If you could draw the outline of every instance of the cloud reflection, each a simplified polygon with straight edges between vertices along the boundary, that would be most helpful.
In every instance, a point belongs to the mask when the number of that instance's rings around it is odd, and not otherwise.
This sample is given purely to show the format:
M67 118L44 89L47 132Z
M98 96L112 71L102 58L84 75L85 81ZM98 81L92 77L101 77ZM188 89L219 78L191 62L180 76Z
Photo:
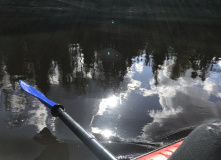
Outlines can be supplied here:
M145 66L144 62L138 61L136 59L145 59L146 54L139 57L141 58L136 57L131 60L135 63L127 70L127 74L125 75L123 83L120 84L119 88L121 88L120 92L116 93L116 95L106 98L102 99L99 105L99 110L93 117L91 124L92 128L96 128L104 131L107 127L113 131L119 136L123 136L129 138L136 136L140 133L142 127L146 121L151 119L146 115L146 108L152 107L150 105L157 97L152 98L151 102L147 105L147 101L146 97L156 95L157 93L156 86L151 89L145 87L149 85L148 83L146 75L151 74L150 66ZM136 63L141 63L143 69L142 73L137 73ZM139 118L135 116L140 114ZM156 102L154 106L158 105ZM151 81L150 83L155 83Z
M1 133L8 132L16 132L17 135L24 135L31 134L27 132L28 133L23 133L23 131L18 128L23 128L24 130L30 126L35 127L34 131L29 131L32 132L36 132L41 131L44 127L48 126L50 128L54 131L55 130L54 123L55 119L54 118L50 118L49 113L45 106L35 98L22 91L20 87L19 82L14 83L13 85L8 85L12 83L10 83L11 78L5 70L6 73L3 77L3 86L0 91L1 105L1 119L2 123L6 126L2 126ZM5 127L8 127L14 129L13 131L5 129ZM7 118L4 117L7 116ZM4 124L7 123L7 125Z
M119 105L120 99L121 98L114 96L116 95L114 95L110 97L105 99L102 99L100 103L99 108L97 115L103 115L107 108L112 108L117 106L118 103Z
M56 61L52 60L51 65L51 70L50 68L51 72L49 75L49 78L50 84L59 84L59 80L60 74L58 68L58 63Z
M159 79L160 83L157 87L158 91L159 101L163 109L159 111L151 110L148 114L153 118L153 122L148 124L143 127L143 132L141 136L142 139L148 139L157 140L180 129L192 126L196 126L200 124L212 121L217 119L221 119L221 101L214 102L210 101L211 97L220 97L220 91L218 85L215 81L220 79L213 77L208 78L203 82L199 79L195 79L195 80L191 78L192 69L186 70L185 76L181 77L176 81L173 80L168 77L170 69L169 69L174 62L164 63L163 70L159 72Z
M135 64L135 67L137 72L142 73L143 71L143 62L139 62Z

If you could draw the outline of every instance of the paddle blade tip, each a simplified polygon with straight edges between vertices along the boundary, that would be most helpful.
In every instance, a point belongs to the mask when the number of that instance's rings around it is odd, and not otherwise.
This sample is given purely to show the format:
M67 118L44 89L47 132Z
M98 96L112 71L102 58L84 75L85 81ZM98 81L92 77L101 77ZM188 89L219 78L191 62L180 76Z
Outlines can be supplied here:
M30 85L25 82L21 80L19 80L20 85L23 90L33 96L37 98L44 104L49 108L51 109L55 104L56 106L56 103L46 98L46 96L42 93Z

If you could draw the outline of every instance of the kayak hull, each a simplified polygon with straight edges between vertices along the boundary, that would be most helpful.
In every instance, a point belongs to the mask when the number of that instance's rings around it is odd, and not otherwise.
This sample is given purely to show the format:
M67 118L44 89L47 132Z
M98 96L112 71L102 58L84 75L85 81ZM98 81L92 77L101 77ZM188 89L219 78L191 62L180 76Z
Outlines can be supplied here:
M177 149L183 142L183 140L180 140L180 141L168 146L161 148L157 150L155 150L151 152L144 155L141 155L141 156L134 159L132 160L167 160Z

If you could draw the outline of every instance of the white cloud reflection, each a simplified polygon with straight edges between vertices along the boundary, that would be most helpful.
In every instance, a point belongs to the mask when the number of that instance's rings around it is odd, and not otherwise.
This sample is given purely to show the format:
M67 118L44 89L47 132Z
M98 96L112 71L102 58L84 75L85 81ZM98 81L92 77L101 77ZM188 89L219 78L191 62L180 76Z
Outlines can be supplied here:
M218 64L221 68L221 59L219 57L219 61Z
M131 79L131 81L128 85L127 84L128 88L129 91L134 90L140 87L141 86L141 82L140 81Z
M45 127L46 127L46 122L48 114L45 106L39 102L38 104L38 108L34 109L36 110L30 110L29 113L31 115L33 115L29 118L28 123L30 125L35 125L37 129L38 133L39 132Z
M139 73L143 75L142 72L148 68L148 66L145 66L144 62L145 56L145 54L141 55L143 56L133 58L132 61L134 61L134 63L128 70L128 72L126 76L124 77L126 78L128 82L127 86L127 90L126 91L121 93L122 96L126 99L132 91L139 90L139 94L140 94L146 97L146 96L150 96L156 94L156 87L152 86L154 87L150 90L149 90L145 88L141 88L141 86L143 82L136 79L135 81L134 77L135 73L139 72ZM135 60L139 59L139 61L138 62ZM153 83L153 81L150 81L150 83ZM143 59L143 61L140 60Z
M120 87L127 88L114 98L118 101L117 103L120 104L124 103L129 97L135 94L138 94L144 97L149 97L154 95L158 95L160 106L163 108L159 110L150 110L146 113L154 120L150 123L149 123L143 127L142 132L141 138L150 140L159 138L163 134L168 134L174 131L188 127L192 126L196 126L203 123L219 119L221 119L221 102L218 98L216 102L212 101L211 97L221 98L220 83L219 76L210 75L203 83L199 77L194 79L190 77L193 71L192 69L186 70L185 75L175 80L170 79L171 69L174 64L174 60L168 60L161 66L162 70L159 71L158 78L160 83L156 86L154 78L152 76L152 71L150 66L146 66L142 61L136 61L137 57L133 59L134 64L129 68L127 74L124 79L124 81ZM107 109L111 107L108 98L101 100L99 107L98 115L103 115L105 111L111 111ZM149 104L153 109L155 104ZM145 59L144 54L141 58ZM110 102L115 102L112 99ZM117 107L121 107L118 104Z
M59 84L59 79L60 75L57 62L53 60L52 59L51 65L51 69L50 67L51 73L49 74L49 78L50 84Z
M208 121L212 121L217 119L221 119L221 105L220 101L213 103L215 102L210 101L210 96L219 97L221 95L217 82L213 81L214 77L208 78L203 82L199 79L192 79L191 76L192 69L187 70L185 76L181 77L176 81L173 80L168 77L169 73L169 69L174 62L164 63L163 70L159 74L159 79L160 83L157 87L159 99L159 101L162 107L162 110L158 111L151 110L148 114L153 118L153 122L148 124L143 127L143 132L140 138L147 139L157 139L161 136L158 135L168 134L176 130L187 127L194 126L204 123ZM155 87L151 83L151 88Z
M40 132L44 127L48 127L53 130L55 130L54 123L54 119L49 117L51 117L52 116L48 116L48 111L44 105L35 98L22 91L20 87L19 82L17 82L12 85L10 78L11 78L9 74L5 71L5 73L2 79L3 85L0 91L1 105L0 109L1 111L1 120L3 125L1 131L2 135L3 133L7 134L7 132L16 132L16 135L26 136L30 136L34 133ZM27 128L35 126L31 130L31 131L27 129ZM23 132L26 128L28 132L23 133ZM9 126L12 129L8 129ZM16 76L14 77L18 77L20 75ZM22 127L24 129L19 129Z
M104 98L100 101L99 108L98 112L93 117L91 124L94 124L91 126L99 126L99 128L97 127L92 127L92 132L95 133L99 132L100 134L104 132L101 126L96 125L102 123L97 121L100 119L107 117L115 117L114 119L118 121L117 123L120 121L125 121L123 120L122 119L122 115L118 113L121 112L122 108L116 108L119 107L126 107L126 103L128 102L128 97L135 95L133 94L138 94L144 96L144 97L149 96L151 96L158 93L156 87L154 87L151 89L147 89L143 87L142 86L144 80L145 82L144 87L146 84L146 78L142 72L146 72L147 74L147 68L149 68L149 66L145 66L143 61L140 60L145 59L145 55L143 55L138 59L140 59L138 62L136 56L132 61L136 62L127 70L127 74L125 75L123 83L118 87L122 89L123 90L119 94L113 95L107 98ZM138 70L139 68L139 74L142 74L143 81L138 78L134 78L137 76ZM127 111L126 118L127 118L131 115L128 115L132 109L131 107L131 110ZM149 73L152 74L151 70L148 70ZM103 133L107 133L108 136L108 130ZM116 126L115 128L111 128L114 130L117 128ZM150 83L154 83L152 80ZM140 63L137 65L135 64ZM114 123L113 125L110 126L114 126ZM115 108L117 109L112 109Z
M106 109L110 107L111 108L118 106L116 105L120 103L120 98L113 95L113 96L106 98L101 100L99 107L99 109L97 115L103 115L106 110Z
M143 71L143 63L141 62L139 62L135 64L135 68L137 72L142 73Z
M156 90L149 90L145 88L139 88L140 92L141 95L145 97L151 96L158 93L157 92Z

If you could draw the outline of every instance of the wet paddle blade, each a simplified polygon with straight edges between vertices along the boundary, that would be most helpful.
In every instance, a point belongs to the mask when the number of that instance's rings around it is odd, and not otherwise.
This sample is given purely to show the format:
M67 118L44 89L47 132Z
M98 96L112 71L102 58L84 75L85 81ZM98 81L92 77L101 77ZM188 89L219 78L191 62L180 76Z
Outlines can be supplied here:
M50 109L55 105L56 105L56 103L46 98L46 96L42 93L28 84L21 80L19 82L22 89L33 96L37 98Z

